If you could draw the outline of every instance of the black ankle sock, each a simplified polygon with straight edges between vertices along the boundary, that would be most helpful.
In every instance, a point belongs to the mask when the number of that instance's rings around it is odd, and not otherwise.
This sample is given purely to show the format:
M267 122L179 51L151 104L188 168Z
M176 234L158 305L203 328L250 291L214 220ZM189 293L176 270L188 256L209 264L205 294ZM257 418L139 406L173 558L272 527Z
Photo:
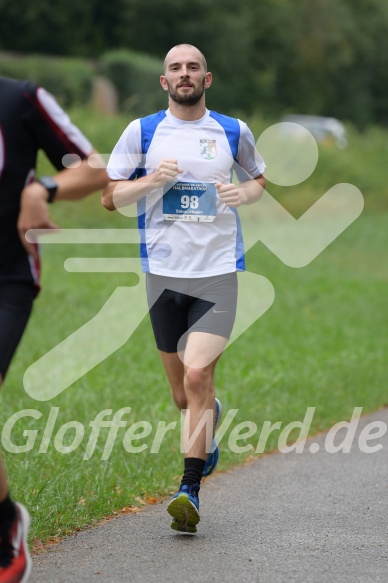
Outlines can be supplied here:
M16 514L16 508L9 495L7 495L7 497L3 500L5 501L0 502L0 523L2 522L11 521L15 518Z
M193 484L200 484L202 477L203 471L206 461L198 458L184 458L184 473L181 482L181 486L185 485L189 486Z

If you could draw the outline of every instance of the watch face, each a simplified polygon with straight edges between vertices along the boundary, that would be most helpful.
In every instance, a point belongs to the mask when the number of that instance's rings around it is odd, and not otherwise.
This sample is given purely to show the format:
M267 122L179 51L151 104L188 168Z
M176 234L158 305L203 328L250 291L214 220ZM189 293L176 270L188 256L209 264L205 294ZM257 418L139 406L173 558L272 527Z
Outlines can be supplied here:
M55 180L50 176L44 176L38 179L39 184L40 183L47 189L48 193L48 203L52 203L55 197L57 190L58 186Z
M55 180L52 177L48 176L44 176L39 179L39 182L45 186L49 191L58 189L57 188L57 184Z

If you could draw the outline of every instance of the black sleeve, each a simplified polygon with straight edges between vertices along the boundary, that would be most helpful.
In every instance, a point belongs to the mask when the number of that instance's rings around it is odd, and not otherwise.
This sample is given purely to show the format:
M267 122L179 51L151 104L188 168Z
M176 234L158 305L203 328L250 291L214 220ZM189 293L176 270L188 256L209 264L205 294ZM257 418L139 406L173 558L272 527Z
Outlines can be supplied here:
M38 148L43 150L56 169L60 170L64 167L62 162L63 156L70 154L74 154L84 159L91 153L92 147L90 143L82 133L71 121L69 117L58 104L53 96L41 87L28 83L24 92L24 96L26 103L26 112L24 117L24 121L27 125L29 131L33 136L36 141Z

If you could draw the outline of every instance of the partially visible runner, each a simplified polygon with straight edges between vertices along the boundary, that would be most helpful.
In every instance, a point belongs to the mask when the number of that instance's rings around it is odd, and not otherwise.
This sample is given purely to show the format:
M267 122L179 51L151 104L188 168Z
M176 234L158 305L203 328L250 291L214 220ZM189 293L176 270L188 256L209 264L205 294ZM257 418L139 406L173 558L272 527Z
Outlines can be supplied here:
M208 71L204 55L194 45L182 44L171 49L165 59L165 72L160 78L161 86L169 95L169 109L131 122L113 149L107 168L111 181L103 193L103 204L109 211L138 202L138 220L141 239L141 262L146 275L147 293L153 332L171 388L173 401L185 415L184 430L184 471L179 490L167 508L173 518L171 527L177 531L195 533L200 518L198 494L202 477L210 475L218 463L219 451L214 435L221 416L221 402L215 397L214 378L216 364L230 336L235 319L237 296L237 272L245 269L242 235L236 207L259 201L265 186L264 162L256 150L253 135L244 122L206 109L205 92L212 84L212 74ZM233 169L237 174L239 185L232 184Z
M3 381L31 314L34 299L39 291L39 278L40 268L38 243L28 243L24 237L28 229L51 229L56 227L51 220L47 205L55 200L73 200L81 198L104 187L108 179L104 169L97 170L90 167L86 158L94 151L90 143L59 106L53 97L42 88L27 81L18 81L0 77L0 386ZM0 457L0 583L15 583L27 581L32 567L27 545L27 538L30 520L28 512L22 504L15 502L9 497L7 479L4 465ZM38 150L43 150L58 171L54 176L35 177ZM79 162L77 167L64 169L63 157L69 154L74 155Z

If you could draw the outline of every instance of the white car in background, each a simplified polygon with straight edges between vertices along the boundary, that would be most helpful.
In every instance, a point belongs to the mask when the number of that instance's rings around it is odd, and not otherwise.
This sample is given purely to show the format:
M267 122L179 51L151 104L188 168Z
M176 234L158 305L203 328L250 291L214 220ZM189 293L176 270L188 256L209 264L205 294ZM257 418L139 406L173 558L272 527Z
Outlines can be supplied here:
M342 149L346 148L348 142L347 141L345 126L336 118L310 115L299 115L296 114L283 117L282 122L296 123L307 129L314 137L319 142L331 142L333 141L338 148Z

